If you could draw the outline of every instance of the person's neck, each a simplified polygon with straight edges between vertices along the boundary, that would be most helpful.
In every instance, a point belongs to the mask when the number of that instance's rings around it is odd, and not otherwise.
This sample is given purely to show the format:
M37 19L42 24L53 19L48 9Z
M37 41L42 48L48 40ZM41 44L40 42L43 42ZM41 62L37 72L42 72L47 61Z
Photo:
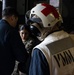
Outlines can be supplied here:
M10 26L14 27L11 22L12 21L8 18L4 17L2 19L7 21L8 22Z
M59 30L59 27L58 26L54 26L50 32L48 33L50 34L54 32Z

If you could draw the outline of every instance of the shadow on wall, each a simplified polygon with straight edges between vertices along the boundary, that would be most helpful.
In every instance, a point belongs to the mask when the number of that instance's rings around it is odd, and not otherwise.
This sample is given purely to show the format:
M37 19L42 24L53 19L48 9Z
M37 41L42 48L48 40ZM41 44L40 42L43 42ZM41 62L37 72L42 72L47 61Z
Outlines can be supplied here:
M67 31L69 33L73 32L74 30L74 8L73 10L74 6L74 0L62 0L62 12L63 22L63 26L66 32Z

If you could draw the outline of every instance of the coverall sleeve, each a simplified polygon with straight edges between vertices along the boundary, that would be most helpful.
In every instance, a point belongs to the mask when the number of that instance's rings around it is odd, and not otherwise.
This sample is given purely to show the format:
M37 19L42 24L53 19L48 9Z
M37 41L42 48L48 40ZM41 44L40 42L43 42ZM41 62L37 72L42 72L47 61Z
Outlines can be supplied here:
M49 68L47 61L45 57L42 52L38 49L36 48L33 52L33 56L32 56L29 70L29 75L50 75Z

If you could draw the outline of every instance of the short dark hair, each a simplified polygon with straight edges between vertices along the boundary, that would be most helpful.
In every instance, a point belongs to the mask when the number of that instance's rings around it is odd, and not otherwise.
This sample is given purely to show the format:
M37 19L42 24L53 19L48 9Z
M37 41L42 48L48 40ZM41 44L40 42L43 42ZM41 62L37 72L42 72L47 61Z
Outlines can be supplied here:
M14 15L14 16L18 17L18 13L15 8L11 7L5 7L5 8L2 12L2 17L6 16L10 16Z
M19 27L19 31L26 29L28 31L30 31L30 29L28 25L22 25Z

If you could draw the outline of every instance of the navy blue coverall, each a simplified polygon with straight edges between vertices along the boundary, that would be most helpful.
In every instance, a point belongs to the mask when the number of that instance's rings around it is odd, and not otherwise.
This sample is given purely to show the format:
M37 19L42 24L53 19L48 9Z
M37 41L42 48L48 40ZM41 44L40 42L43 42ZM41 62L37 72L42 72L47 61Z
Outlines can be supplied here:
M18 31L14 28L11 26L10 26L8 22L4 20L0 20L0 75L11 75L11 74L13 71L15 64L15 60L18 60L20 62L26 62L28 55L25 49L24 44L23 44Z
M33 55L31 59L31 62L29 70L29 75L50 75L48 62L47 61L45 57L41 51L39 49L35 48L34 52L33 50Z

